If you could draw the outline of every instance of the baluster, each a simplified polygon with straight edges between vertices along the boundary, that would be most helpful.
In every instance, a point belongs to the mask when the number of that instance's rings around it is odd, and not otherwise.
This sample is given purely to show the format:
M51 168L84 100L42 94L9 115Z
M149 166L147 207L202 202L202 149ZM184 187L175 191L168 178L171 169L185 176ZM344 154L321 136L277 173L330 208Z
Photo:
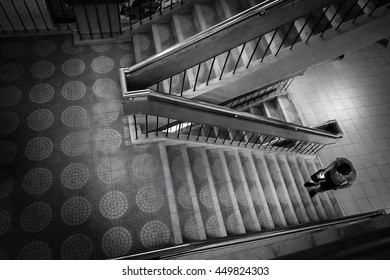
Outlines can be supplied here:
M359 10L364 13L364 10L368 5L371 1L369 0L367 0L366 4ZM352 22L353 24L359 16L359 11L356 16Z
M141 0L137 1L139 2L139 22L141 26L142 24L142 10L141 3L142 5Z
M37 32L39 31L36 24L34 19L28 6L25 1L26 0L23 0L23 2L25 6L32 21L36 31ZM68 25L68 29L69 31L69 27ZM62 9L62 4L61 7Z
M201 124L201 126L199 130L199 132L196 139L198 141L199 138L204 124Z
M299 32L295 38L291 46L290 45L290 49L291 51L293 47L303 31L307 24L309 20L312 15L311 13L307 18L304 24Z
M191 121L189 132L187 137L187 141L189 139L191 132L193 124Z
M25 25L16 7L14 3L14 1L10 1L13 6L16 13L17 14L20 21L23 27L25 32L27 33L27 30Z
M213 128L212 126L209 130L209 132L206 139L206 142L208 142L208 140L211 134Z
M219 130L214 141L215 144L217 140L218 139L220 134L222 130L222 128L219 128Z
M277 141L273 144L271 146L270 150L272 150L279 142L281 138L282 137L278 137Z
M247 146L248 145L250 141L253 137L255 134L256 133L252 133L251 137L249 138L245 145L246 148Z
M177 134L177 138L179 138L181 127L182 122L180 123L179 124L178 133Z
M263 62L264 58L266 55L266 54L270 48L271 45L277 33L278 29L279 28L276 28L270 42L269 43L261 59L261 62Z
M145 118L146 132L146 138L148 138L148 116L146 113Z
M201 63L199 63L198 67L195 81L193 91L197 90L196 89L196 86L200 71Z
M171 76L169 82L169 96L172 92L172 77L174 76Z
M347 12L342 19L336 28L337 31L343 22L344 23L345 20L350 13L357 3L357 1L355 1L348 10Z
M186 73L187 70L184 70L182 82L182 84L180 96L182 97L183 95L184 87L185 83Z
M212 61L212 62L208 76L206 84L206 87L209 83L209 82L213 68L216 58L215 56Z
M376 9L383 3L383 0L381 0L374 8L370 13L369 16L371 16Z
M156 116L156 136L158 136L159 128L159 116Z
M268 149L267 148L274 139L275 137L276 136L272 136L271 140L268 142L264 149Z
M241 143L244 139L247 134L247 133L246 131L240 140L238 144L239 147Z
M230 143L231 146L237 136L239 132L238 130Z
M160 15L162 15L162 8L163 10L162 5L162 1L164 0L160 0Z
M227 137L228 137L231 130L229 128L228 131L222 143L224 144L227 139Z
M138 130L137 126L136 115L133 115L134 120L135 132L137 141L138 139Z
M260 134L259 134L256 140L253 144L251 148L255 148L253 147L255 146L262 135Z
M275 56L277 56L284 43L288 36L290 32L294 25L295 20L294 22L293 20L287 32L282 40L282 41L276 53L275 52Z
M311 32L305 42L306 44L312 36L314 32L318 25L326 14L329 9L331 5L330 5L328 6L327 6L325 10L323 12L321 16L312 29Z
M173 0L171 0L170 9L171 11L173 7Z
M132 24L131 13L132 15L131 10L131 5L130 0L128 0L128 6L129 18L130 30L132 30Z
M102 32L101 25L99 17L99 14L98 9L96 4L95 6L95 10L98 23L99 30L100 34L100 37L103 38L103 34ZM69 30L69 27L68 28Z
M253 51L246 67L247 68L248 68L254 56L260 42L262 38L262 36L260 36L257 41L255 47Z
M246 43L244 43L238 58L236 64L234 68L233 74L235 74L236 71L241 58L245 47L246 45Z
M291 152L295 152L298 148L299 147L301 146L303 142L302 141L298 141L298 143L297 145L295 141L295 146L291 151Z
M149 17L151 21L152 18L152 0L149 0Z
M224 63L221 73L219 79L220 80L222 79L223 73L227 64L227 62L229 58L231 50L229 50L227 54L227 56Z
M111 18L109 10L109 7L106 3L106 11L107 13L109 26L111 38L113 38L113 34L111 22Z
M44 23L47 30L48 32L49 30L49 28L46 21L40 6L37 0L35 0L36 6L37 6L39 11ZM72 6L72 11L74 16L74 11ZM6 15L9 20L7 13ZM16 30L13 27L14 31ZM76 23L77 25L77 21L76 19ZM81 35L80 35L80 39L81 39ZM5 13L4 9L3 10ZM12 24L11 25L13 28ZM1 2L0 4L1 6ZM80 31L79 33L80 34Z
M167 122L167 126L166 137L168 137L169 130L169 126L170 120L168 117Z
M323 36L324 33L327 29L331 23L337 15L341 9L342 7L346 2L346 0L344 0L340 6L338 8L333 16L329 21L327 25L325 27L320 36Z
M83 7L85 15L87 22L88 28L91 38L92 39L93 39L93 35L90 24L89 19L86 8L86 5L83 5Z

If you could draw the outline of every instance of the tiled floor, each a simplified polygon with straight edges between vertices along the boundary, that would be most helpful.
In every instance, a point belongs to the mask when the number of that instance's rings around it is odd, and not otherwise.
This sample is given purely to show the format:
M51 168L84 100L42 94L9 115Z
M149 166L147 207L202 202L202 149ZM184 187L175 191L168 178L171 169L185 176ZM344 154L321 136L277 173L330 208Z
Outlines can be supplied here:
M309 125L315 125L331 119L337 119L344 132L344 138L338 144L325 148L321 154L325 164L329 164L337 157L347 157L352 161L357 171L357 182L350 188L336 192L344 210L347 215L361 213L384 208L390 209L390 49L375 44L345 55L345 59L330 61L307 70L305 74L295 79L291 86L291 90L300 111Z
M162 177L162 166L158 144L126 147L121 100L117 68L128 66L130 60L128 45L108 45L73 47L72 36L52 36L48 38L38 37L20 37L1 40L0 49L0 259L103 259L139 252L173 244L174 240L164 181Z

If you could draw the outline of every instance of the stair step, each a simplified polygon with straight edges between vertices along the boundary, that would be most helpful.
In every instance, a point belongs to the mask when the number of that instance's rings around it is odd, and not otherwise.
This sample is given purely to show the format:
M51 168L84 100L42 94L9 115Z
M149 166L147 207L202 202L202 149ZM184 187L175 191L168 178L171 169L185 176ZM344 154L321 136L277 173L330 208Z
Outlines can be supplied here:
M333 219L338 217L337 216L331 203L327 194L327 192L322 192L324 193L318 193L317 195L320 199L324 208L329 219ZM318 171L318 170L313 161L314 160L305 160L307 166L311 174L313 174Z
M161 23L157 24L152 24L152 33L157 53L161 52L166 49L173 45L177 42L175 38L174 31L173 31L170 23Z
M159 146L160 154L162 163L163 173L166 189L168 204L169 209L172 223L173 232L175 244L182 244L183 242L179 219L179 215L177 209L174 190L169 165L168 157L166 147L164 143L160 141Z
M156 53L156 51L154 43L152 34L147 32L143 32L145 33L134 33L133 36L133 43L135 58L137 63L138 63L150 57Z
M189 160L185 145L176 145L174 146L167 146L167 151L173 186L180 223L184 241L206 240L206 235L200 210L199 202L197 198L196 191Z
M289 99L288 95L281 95L277 97L276 98L278 103L278 107L282 114L286 122L297 124L299 125L303 125L302 121L296 108L292 101Z
M211 171L206 152L205 147L193 147L187 149L195 186L202 215L204 222L207 238L215 238L227 236L226 229L224 223L220 206Z
M287 222L277 195L276 190L271 177L270 172L266 163L263 153L256 153L252 154L258 176L260 180L267 203L269 209L271 213L274 224L276 228L282 228L287 226Z
M311 222L315 222L320 220L319 216L315 207L309 195L308 191L304 186L305 181L300 169L299 168L297 160L295 156L287 156L287 160L292 174L294 175L293 177L295 181L295 184L300 195L303 204L306 210L307 215Z
M255 164L253 160L251 152L247 151L243 152L238 152L241 160L242 166L246 180L257 216L259 222L262 229L274 229L275 227L270 210L268 206L262 186L259 178L257 172Z
M256 213L247 182L245 176L243 169L242 163L237 150L225 150L224 153L228 166L228 169L235 194L243 221L245 226L246 232L257 232L261 230L261 229Z
M209 161L211 170L217 194L222 213L224 220L225 225L228 235L237 235L246 233L244 224L239 208L232 183L230 177L227 164L223 150L219 149L206 149L207 155Z
M309 217L299 191L298 192L298 187L295 182L293 173L288 163L286 155L276 155L277 161L279 165L284 182L294 209L299 222L302 223L309 223L310 221Z
M312 201L317 213L320 220L327 220L328 218L327 214L321 201L318 195L317 195L313 198L311 198ZM311 174L309 171L303 158L299 157L297 157L297 162L303 176L305 182L307 182L312 179L310 179Z
M295 225L299 224L299 222L287 190L279 165L275 155L271 154L265 154L264 157L269 171L281 206L288 225Z
M276 119L279 120L283 121L287 121L279 104L278 99L279 98L274 98L270 100L268 100L262 103L263 111L268 118Z

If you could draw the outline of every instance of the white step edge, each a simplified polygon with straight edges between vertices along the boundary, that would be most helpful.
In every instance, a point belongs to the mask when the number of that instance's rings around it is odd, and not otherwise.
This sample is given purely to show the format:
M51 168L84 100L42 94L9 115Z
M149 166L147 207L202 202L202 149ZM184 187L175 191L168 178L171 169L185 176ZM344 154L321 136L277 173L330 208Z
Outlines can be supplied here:
M275 155L273 154L264 154L264 158L266 159L266 163L270 172L271 177L282 208L283 212L289 211L291 215L289 218L289 216L285 217L287 221L291 225L298 225L299 223L298 219L295 212L292 202L287 190L287 187L284 181L279 164ZM274 162L275 166L275 170L270 170L270 161ZM276 185L275 181L279 181L282 185Z
M246 159L247 160L251 170L256 176L253 176L259 194L259 198L261 201L261 205L257 206L261 209L261 213L266 216L266 220L261 222L267 225L266 229L271 229L275 228L270 210L269 209L265 196L262 185L258 176L257 170L253 159L252 154L250 151L240 151Z
M314 198L311 198L315 207L316 210L319 218L321 219L319 220L327 220L328 218L327 214L321 201L317 194ZM305 181L306 182L312 179L310 177L311 175L306 165L305 159L304 159L301 157L297 157L297 162L302 174Z
M252 217L252 220L256 223L254 224L256 229L256 230L260 231L261 229L260 223L259 223L253 202L251 198L251 196L248 185L246 179L243 169L243 167L239 154L237 150L232 150L234 151L224 151L227 152L232 152L234 156L238 166L239 177L240 176L241 185L244 189L246 200L247 201L249 210Z
M139 43L139 36L141 36L137 33L133 33L135 34L132 34L133 40L132 39L134 52L135 57L135 61L136 63L140 63L143 59L142 58L141 49Z
M173 233L175 244L182 244L183 242L178 213L176 205L175 195L173 189L172 179L169 167L168 157L165 145L162 141L159 144L160 155L162 163L163 173L166 189L168 204L172 225Z
M260 181L265 180L269 186L267 190L262 182L261 183L267 202L269 208L269 204L274 204L276 208L276 213L270 213L276 215L280 223L279 227L286 227L287 223L275 189L269 170L264 157L264 153L251 153L254 161L258 176L260 179ZM274 218L273 219L275 226L276 224ZM270 198L273 201L269 201Z
M212 176L211 169L208 158L207 156L205 147L200 147L201 156L205 167L206 177L208 181L210 190L212 197L215 213L217 218L218 224L220 231L221 236L227 236L227 234L222 215L215 186L213 177Z
M293 177L296 183L297 189L299 192L303 203L306 209L306 211L310 220L311 221L315 222L320 220L317 213L313 203L307 190L304 186L305 181L298 164L297 160L295 156L287 156L287 161L289 165L291 171L296 170L294 173Z
M327 216L332 219L338 218L337 217L337 215L329 198L327 192L322 192L324 193L319 193L317 194L322 202L324 206L325 211L327 212ZM308 167L308 168L311 172L313 174L318 170L313 160L308 160L307 158L306 163Z
M197 198L195 186L190 165L190 163L187 151L185 145L180 145L181 153L182 153L183 163L185 167L186 176L188 181L189 191L194 211L194 216L196 220L199 236L201 240L207 240L203 222L201 215L199 203Z
M287 160L287 157L283 155L276 156L280 167L280 163L283 162L285 169L280 168L282 176L286 184L287 189L291 199L295 212L299 211L303 216L303 221L299 222L309 223L310 221L309 217L306 210L305 206L303 202L297 186L295 182L294 176L290 168L290 166ZM290 186L286 183L287 181L291 182L291 186ZM299 220L299 216L297 215L298 220Z
M239 208L237 200L235 196L233 185L231 181L230 174L227 163L224 153L223 149L218 149L218 153L221 161L222 169L224 173L227 182L226 183L227 189L228 189L232 204L232 206L238 225L239 230L242 234L246 233L245 227L243 221Z

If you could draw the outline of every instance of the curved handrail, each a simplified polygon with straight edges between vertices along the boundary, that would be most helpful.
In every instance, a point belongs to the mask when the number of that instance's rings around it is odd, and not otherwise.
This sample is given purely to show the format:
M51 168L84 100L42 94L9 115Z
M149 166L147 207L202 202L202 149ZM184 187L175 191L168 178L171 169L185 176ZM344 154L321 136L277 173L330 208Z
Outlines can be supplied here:
M247 121L251 121L265 124L280 128L292 130L298 132L306 133L322 137L326 137L335 139L339 139L343 137L342 134L336 134L316 129L272 119L259 116L244 112L239 111L226 107L204 102L191 99L192 100L176 96L159 93L150 89L141 90L130 92L126 92L123 96L124 100L132 101L135 99L145 99L168 103L172 105L178 105L182 108L188 108L200 110L230 117Z
M132 72L142 68L157 61L189 46L205 39L221 31L237 24L251 17L258 15L264 15L269 9L273 8L278 5L293 1L294 0L266 0L259 4L248 9L205 30L175 45L145 60L135 65L128 68L124 68L124 72Z

